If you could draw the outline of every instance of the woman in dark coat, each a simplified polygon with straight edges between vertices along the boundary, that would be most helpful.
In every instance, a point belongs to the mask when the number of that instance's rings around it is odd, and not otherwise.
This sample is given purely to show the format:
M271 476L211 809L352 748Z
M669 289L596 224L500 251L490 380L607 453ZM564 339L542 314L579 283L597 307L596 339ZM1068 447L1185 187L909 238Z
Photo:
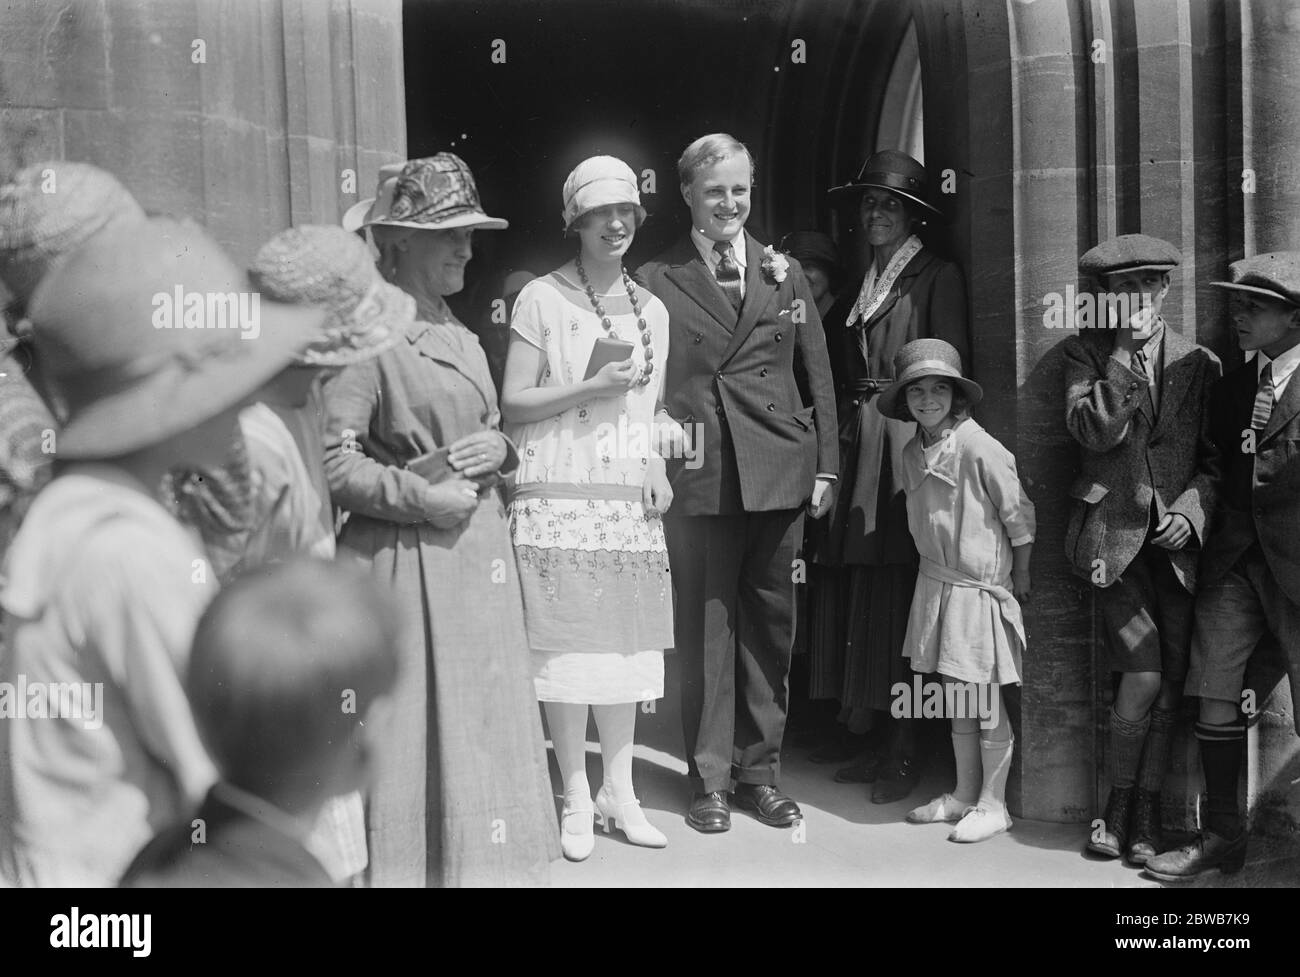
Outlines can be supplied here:
M900 152L884 151L870 157L855 180L830 192L860 195L859 217L872 253L866 276L845 289L823 321L839 395L841 479L832 516L814 550L817 567L811 581L811 697L840 699L842 731L814 758L825 761L851 758L861 753L875 713L889 711L893 683L912 681L901 651L917 569L917 554L909 532L899 463L903 446L914 436L915 423L887 419L871 407L874 396L891 381L893 357L906 342L929 337L944 339L959 351L965 371L971 371L966 290L961 271L926 248L916 235L926 217L940 213L926 200L925 170L918 161ZM888 756L876 756L836 772L841 782L876 782L872 801L886 803L906 797L917 781L913 720L894 720Z

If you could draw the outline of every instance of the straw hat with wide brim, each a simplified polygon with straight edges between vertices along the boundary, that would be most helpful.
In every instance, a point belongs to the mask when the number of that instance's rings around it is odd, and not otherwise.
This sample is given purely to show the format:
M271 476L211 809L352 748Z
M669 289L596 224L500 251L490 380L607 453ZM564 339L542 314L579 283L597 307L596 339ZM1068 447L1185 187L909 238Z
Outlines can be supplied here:
M137 201L111 173L88 163L52 160L25 167L0 186L0 280L20 303L29 299L40 280L55 261L103 229L121 221L141 221L145 215Z
M455 154L443 152L434 156L381 167L376 197L361 201L347 210L341 222L346 231L357 231L364 227L387 226L426 230L441 230L467 227L480 230L503 230L509 227L507 220L488 216L483 212L474 178L468 166Z
M876 408L886 417L904 421L915 420L906 406L906 389L909 384L924 377L937 376L949 379L964 394L970 407L982 400L982 388L974 382L962 376L960 354L951 344L939 339L919 339L904 345L894 357L895 381L875 398Z
M322 338L296 357L298 362L311 366L345 366L371 359L395 346L418 315L415 298L385 281L378 273L368 248L353 234L337 226L305 225L281 231L262 246L248 271L253 284L264 296L281 302L322 306L327 312Z
M67 460L116 457L159 443L191 429L242 402L320 337L324 310L275 302L254 292L246 276L202 229L190 221L155 218L105 229L60 261L40 283L29 305L35 345L47 383L66 410L67 421L57 440L57 457Z
M900 151L888 150L875 153L866 160L859 172L850 182L830 189L828 193L835 194L860 193L869 188L887 189L917 204L936 215L941 215L941 211L927 200L927 175L924 166L913 157Z

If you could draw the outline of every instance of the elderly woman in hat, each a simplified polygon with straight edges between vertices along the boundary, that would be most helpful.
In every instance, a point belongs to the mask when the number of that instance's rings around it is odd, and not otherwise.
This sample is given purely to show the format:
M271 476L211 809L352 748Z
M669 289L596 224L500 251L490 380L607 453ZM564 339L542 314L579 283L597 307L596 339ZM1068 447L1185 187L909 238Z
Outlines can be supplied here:
M672 502L663 460L652 452L652 428L668 351L668 312L660 301L633 282L622 261L644 216L633 171L619 159L601 155L581 162L569 175L563 189L565 232L577 241L574 257L550 274L527 284L515 303L503 391L503 408L522 457L511 502L511 526L520 568L537 697L544 703L564 789L560 844L567 859L584 860L593 849L593 816L622 831L633 844L662 849L667 839L646 820L632 788L632 755L637 703L663 695L663 649L672 646L672 595L661 515ZM603 783L593 802L586 774L586 734L589 706L597 721L604 767Z
M0 877L20 885L98 886L114 884L136 851L164 824L193 809L213 780L213 769L199 739L181 684L193 628L217 584L200 546L164 507L167 472L177 465L219 466L228 453L241 405L316 337L323 313L263 300L257 323L199 320L203 328L177 328L156 316L158 296L253 294L246 277L196 225L158 218L124 223L105 230L64 258L44 278L28 304L37 353L50 393L66 410L55 447L56 476L36 497L7 557L4 589L0 593L8 650L0 662L0 681L26 689L21 702L8 705L41 722L0 722Z
M513 446L499 430L497 396L483 351L472 333L453 317L443 298L461 288L474 228L505 228L505 221L484 215L470 171L458 157L446 153L406 163L395 176L386 173L377 198L350 212L344 227L361 223L375 235L383 277L415 299L416 309L396 346L368 362L354 364L326 382L325 465L334 502L350 514L338 541L339 555L360 560L395 590L406 619L401 681L394 697L388 751L381 759L369 810L371 882L379 886L533 884L544 881L555 848L541 724L532 689L519 583L503 503L495 483L518 463Z
M128 191L108 171L80 162L48 161L22 168L0 188L0 295L8 292L0 334L0 559L4 554L32 498L49 479L51 454L41 446L56 428L55 418L43 399L27 316L27 303L45 273L60 258L102 230L119 222L144 219L143 211Z
M913 422L887 417L872 408L872 400L892 376L893 358L906 343L921 338L940 338L953 345L965 365L970 363L966 293L961 270L934 254L918 237L928 218L940 213L927 199L925 170L918 161L899 151L872 154L853 181L830 191L857 200L860 225L867 247L867 275L846 289L823 322L839 389L841 485L824 544L817 547L817 559L832 570L820 574L811 595L812 695L841 699L840 731L814 758L826 762L861 757L877 713L888 712L893 684L910 680L901 649L917 570L917 551L907 528L905 497L899 469L900 452L916 430ZM908 796L917 781L914 719L894 720L888 751L841 769L835 777L844 782L875 782L871 800L884 804Z

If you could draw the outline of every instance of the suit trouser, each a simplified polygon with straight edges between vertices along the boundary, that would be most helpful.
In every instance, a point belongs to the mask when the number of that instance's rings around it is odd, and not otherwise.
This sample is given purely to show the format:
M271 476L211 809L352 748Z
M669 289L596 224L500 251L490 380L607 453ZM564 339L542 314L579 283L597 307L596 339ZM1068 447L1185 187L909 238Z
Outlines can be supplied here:
M675 638L681 665L682 717L689 776L694 790L702 792L727 791L735 782L777 785L780 771L780 749L786 721L789 671L793 641L794 587L792 568L804 525L802 508L731 515L667 516L665 530L676 597Z

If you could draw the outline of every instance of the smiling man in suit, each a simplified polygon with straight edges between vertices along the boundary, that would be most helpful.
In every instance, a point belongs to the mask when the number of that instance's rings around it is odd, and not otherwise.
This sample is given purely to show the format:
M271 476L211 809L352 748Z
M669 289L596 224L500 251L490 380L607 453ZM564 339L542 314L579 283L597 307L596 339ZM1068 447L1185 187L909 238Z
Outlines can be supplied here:
M679 467L673 475L674 505L665 522L676 599L675 645L682 658L683 728L693 794L687 821L700 832L726 831L730 826L728 792L734 788L734 802L771 826L789 826L802 817L797 804L779 790L780 753L786 718L789 668L793 640L794 566L805 510L815 519L829 510L838 469L837 428L832 378L815 302L798 262L766 249L743 229L750 212L753 161L745 146L727 134L711 134L691 143L678 163L682 195L691 213L692 231L638 271L639 278L669 309L671 338L665 380L665 412L696 436L697 468ZM796 359L801 363L812 404L806 407L796 377Z
M1229 874L1244 865L1247 840L1238 805L1238 785L1246 729L1242 709L1247 667L1258 648L1280 646L1287 661L1293 702L1300 702L1300 514L1300 383L1294 375L1300 363L1300 252L1274 252L1232 263L1231 281L1210 283L1232 291L1232 322L1241 348L1257 355L1223 377L1211 396L1211 433L1225 460L1220 507L1202 555L1190 668L1184 692L1201 697L1196 730L1207 794L1201 834L1182 848L1147 860L1146 873L1163 881L1188 881L1216 867ZM1300 708L1295 723L1300 734Z

